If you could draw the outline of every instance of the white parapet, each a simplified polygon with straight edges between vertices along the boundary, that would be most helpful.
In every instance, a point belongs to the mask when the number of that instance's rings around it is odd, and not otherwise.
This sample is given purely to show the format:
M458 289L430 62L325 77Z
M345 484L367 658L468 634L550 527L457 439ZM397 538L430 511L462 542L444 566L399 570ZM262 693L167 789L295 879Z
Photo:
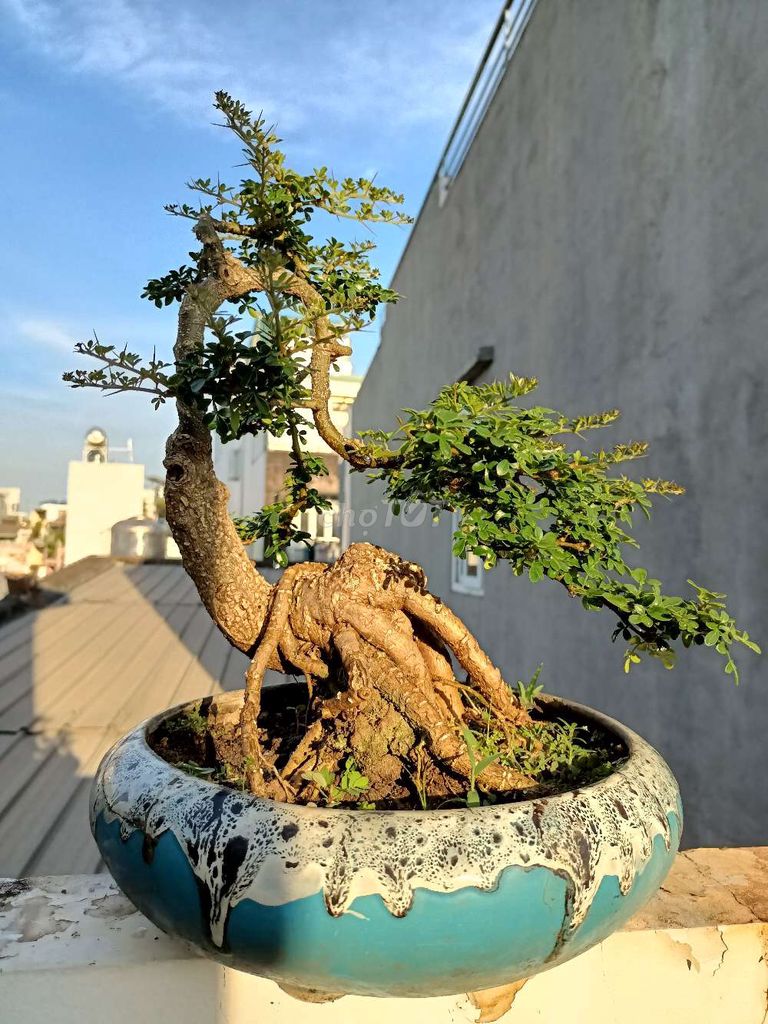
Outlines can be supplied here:
M349 997L321 1005L296 1001L274 983L215 965L154 928L116 889L109 876L71 876L0 882L0 1021L4 1024L129 1024L158 1021L164 1024L396 1024L455 1024L502 1019L517 1024L566 1021L570 1024L760 1024L768 1023L768 849L694 850L680 855L666 884L651 904L622 931L576 959L523 983L487 992L421 1000Z

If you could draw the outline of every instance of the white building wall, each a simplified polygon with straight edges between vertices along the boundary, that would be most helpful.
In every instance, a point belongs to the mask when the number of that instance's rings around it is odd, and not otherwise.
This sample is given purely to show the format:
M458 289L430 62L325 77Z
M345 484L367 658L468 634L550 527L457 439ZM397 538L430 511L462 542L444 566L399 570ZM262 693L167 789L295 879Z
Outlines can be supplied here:
M217 476L227 487L230 493L229 508L234 516L243 516L255 513L263 507L267 499L266 489L267 459L268 452L288 452L292 448L289 434L278 437L262 434L257 436L247 435L236 441L224 444L214 436L214 463ZM331 417L334 424L343 434L350 434L352 408L361 384L361 378L352 374L350 359L340 360L342 371L331 375ZM306 428L306 450L319 455L330 455L331 451L312 425ZM321 540L332 535L331 523L319 522L315 531L316 518L313 514L302 526ZM339 501L334 501L334 512L348 504L347 473L340 466L340 490ZM250 556L260 561L264 542L258 541L249 548Z
M20 501L21 493L19 487L0 487L0 515L14 515L20 512Z
M768 92L768 3L664 0L540 0L443 206L437 184L430 190L391 285L406 298L388 310L383 339L354 408L356 429L391 427L400 408L424 409L441 386L457 380L485 346L495 346L495 360L480 382L514 373L542 380L531 402L572 413L618 407L624 415L618 427L583 442L591 449L633 438L651 442L646 466L626 472L679 480L688 493L675 501L656 501L651 525L636 519L641 563L673 593L691 596L688 577L728 594L735 619L765 642L768 581L764 520L768 499L768 287L768 134L765 130L765 97ZM450 514L434 526L424 506L399 519L387 515L379 486L353 473L354 539L375 542L423 565L433 591L448 600L510 682L529 678L542 660L544 688L595 707L632 725L667 758L682 787L687 844L768 843L768 787L765 783L765 737L768 732L768 658L739 655L743 684L735 691L708 648L687 651L672 674L657 662L638 666L627 683L606 613L588 614L548 581L534 586L502 565L485 575L483 596L451 592ZM727 751L713 772L713 749Z
M237 441L223 444L218 438L214 438L214 463L217 476L225 484L229 491L229 509L233 516L244 516L260 510L265 503L267 445L265 435L247 435ZM263 553L263 542L258 541L248 549L252 558L259 560Z
M67 494L67 519L65 541L65 566L91 555L109 556L111 549L111 529L118 521L143 516L145 467L141 464L79 461L69 463Z

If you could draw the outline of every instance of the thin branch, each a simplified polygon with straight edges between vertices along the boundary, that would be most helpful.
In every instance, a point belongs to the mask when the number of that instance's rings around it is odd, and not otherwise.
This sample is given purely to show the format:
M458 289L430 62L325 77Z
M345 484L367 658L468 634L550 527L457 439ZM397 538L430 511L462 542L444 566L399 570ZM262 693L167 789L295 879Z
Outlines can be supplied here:
M105 391L109 395L130 392L140 392L154 395L165 399L170 397L170 392L157 389L145 388L138 386L132 386L120 388L111 383L107 382L98 383L96 382L79 382L72 385L74 387L84 388L91 387Z
M384 453L375 450L358 439L345 437L334 424L330 412L330 371L335 358L351 354L350 347L339 342L337 334L326 313L323 298L309 280L305 266L293 255L296 271L280 268L280 281L273 285L272 276L245 265L223 245L217 229L217 221L206 213L197 221L196 236L203 243L206 257L217 277L216 302L239 299L253 291L268 292L272 287L299 300L313 317L313 342L309 370L310 376L313 420L318 433L331 449L354 468L367 469L397 466L403 459L397 452Z
M153 381L159 386L165 386L167 389L167 378L158 375L149 371L145 368L134 367L127 363L122 362L118 359L108 358L97 353L78 346L76 349L77 354L91 357L107 366L117 368L125 372L129 372L134 374L141 379L148 379ZM137 388L131 388L131 390L144 390Z

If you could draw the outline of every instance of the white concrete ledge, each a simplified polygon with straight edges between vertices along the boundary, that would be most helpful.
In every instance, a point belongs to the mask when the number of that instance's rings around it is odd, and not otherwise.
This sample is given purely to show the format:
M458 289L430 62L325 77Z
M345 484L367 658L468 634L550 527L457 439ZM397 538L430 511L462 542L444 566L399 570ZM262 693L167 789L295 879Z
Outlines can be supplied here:
M768 1024L768 848L697 851L680 854L662 892L621 932L572 961L523 983L485 993L420 1000L384 1000L351 996L320 1006L296 1001L271 982L226 969L200 957L156 929L121 896L108 876L73 876L0 882L0 1020L5 1024L131 1024L160 1021L165 1024L352 1024L396 1021L400 1024L459 1024L500 1019L516 1024L564 1021L579 1024Z

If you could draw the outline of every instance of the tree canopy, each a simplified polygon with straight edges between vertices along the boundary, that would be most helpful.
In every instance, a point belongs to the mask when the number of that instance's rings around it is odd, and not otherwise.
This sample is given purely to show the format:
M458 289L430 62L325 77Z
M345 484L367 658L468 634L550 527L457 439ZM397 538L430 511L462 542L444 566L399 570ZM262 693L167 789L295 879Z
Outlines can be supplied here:
M646 455L642 442L588 452L575 447L587 431L614 423L618 410L575 417L519 401L535 390L536 380L512 376L508 381L472 386L463 382L443 388L426 410L406 410L396 428L345 439L333 426L328 409L329 375L338 359L351 353L349 338L372 322L379 304L395 302L398 294L383 285L370 257L374 241L342 241L327 232L311 235L312 220L332 225L334 217L369 223L408 224L400 195L367 179L337 178L324 166L303 175L287 166L276 132L224 92L218 92L215 105L242 146L247 176L232 184L204 177L188 182L197 202L167 205L167 213L193 221L200 248L189 253L190 262L149 281L142 295L162 307L201 290L214 267L221 280L238 273L244 281L228 314L219 316L212 303L205 344L168 362L94 340L78 344L77 351L98 361L97 369L77 369L64 376L72 386L149 393L155 406L173 397L199 412L209 430L225 442L261 432L291 438L291 462L280 498L236 522L243 541L265 540L265 554L285 563L288 544L306 538L295 524L298 512L329 507L312 482L328 470L323 459L305 448L310 424L352 469L382 480L395 509L417 502L461 515L453 550L459 557L473 551L491 568L501 558L534 583L546 578L558 583L589 610L608 609L618 622L613 636L626 639L625 670L648 654L673 667L676 644L711 646L725 658L725 671L739 680L731 649L736 642L760 651L745 631L738 629L719 594L692 583L693 598L664 595L660 582L625 561L625 549L638 546L630 533L635 512L649 516L652 496L670 497L684 492L675 482L646 478L632 480L617 467Z

